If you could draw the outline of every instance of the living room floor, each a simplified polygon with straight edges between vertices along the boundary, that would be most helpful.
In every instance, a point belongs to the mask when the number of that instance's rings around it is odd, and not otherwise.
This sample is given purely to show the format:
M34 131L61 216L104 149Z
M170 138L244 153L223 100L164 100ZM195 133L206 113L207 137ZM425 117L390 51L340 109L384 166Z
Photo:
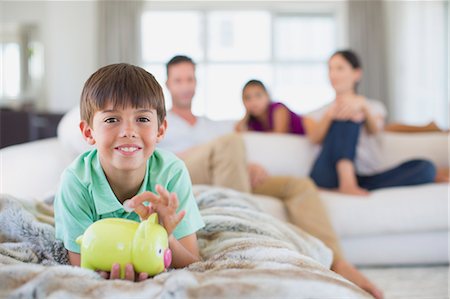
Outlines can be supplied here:
M360 270L379 287L383 290L386 299L397 299L401 298L416 299L438 299L449 298L449 265L434 265L432 266L416 266L394 267L361 267Z

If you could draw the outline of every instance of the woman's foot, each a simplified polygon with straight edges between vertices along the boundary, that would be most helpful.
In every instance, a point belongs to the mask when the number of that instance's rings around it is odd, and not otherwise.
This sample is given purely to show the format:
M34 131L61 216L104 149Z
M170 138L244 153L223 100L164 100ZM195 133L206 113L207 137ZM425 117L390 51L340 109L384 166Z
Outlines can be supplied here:
M369 191L360 187L356 185L352 185L354 186L339 186L338 191L338 192L346 194L363 196L367 196L369 195Z
M450 181L449 168L438 168L437 171L435 179L435 182L440 183L449 183Z
M342 160L338 161L337 166L337 170L339 181L339 186L338 191L345 194L358 195L362 196L366 196L370 193L364 189L359 187L355 172L354 166L352 161L345 159Z
M332 270L355 284L372 295L375 299L383 299L383 292L379 289L364 276L361 272L348 262L344 260L335 261L330 269Z

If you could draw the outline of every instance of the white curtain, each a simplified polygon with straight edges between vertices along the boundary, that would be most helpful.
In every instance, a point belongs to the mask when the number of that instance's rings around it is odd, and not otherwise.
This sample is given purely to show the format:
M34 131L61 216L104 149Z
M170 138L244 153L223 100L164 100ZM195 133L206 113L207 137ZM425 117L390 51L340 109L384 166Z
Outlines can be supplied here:
M422 125L434 120L441 128L448 128L450 107L449 102L449 76L448 72L449 52L448 46L449 38L449 10L447 1L386 1L384 6L387 22L387 63L389 86L389 97L392 101L391 114L394 120L411 124Z
M386 38L385 40L383 0L371 0L369 1L348 1L348 19L349 47L357 53L361 60L363 69L363 77L358 88L358 92L369 98L379 100L385 103L389 111L391 107L387 91L389 82L386 79L386 70L385 66L386 58L385 54Z
M98 18L99 30L98 34L99 40L99 55L98 59L100 66L115 63L124 62L134 64L140 64L140 19L143 5L143 1L130 1L100 0L98 3Z

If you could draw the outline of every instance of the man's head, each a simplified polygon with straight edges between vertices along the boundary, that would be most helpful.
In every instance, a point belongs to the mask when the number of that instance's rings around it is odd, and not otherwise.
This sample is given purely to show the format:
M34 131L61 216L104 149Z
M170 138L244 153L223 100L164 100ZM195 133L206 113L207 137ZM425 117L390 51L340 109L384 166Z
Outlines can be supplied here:
M96 145L102 167L107 174L117 171L131 171L140 170L139 174L144 172L148 158L152 155L157 143L163 138L167 127L165 106L162 88L151 74L139 67L123 63L105 66L94 73L86 82L81 95L80 110L81 116L80 129L85 140L92 145Z
M175 56L166 64L167 70L167 80L166 85L170 93L171 93L173 106L178 108L185 109L191 109L192 100L195 94L196 85L195 68L195 64L192 59L186 56Z

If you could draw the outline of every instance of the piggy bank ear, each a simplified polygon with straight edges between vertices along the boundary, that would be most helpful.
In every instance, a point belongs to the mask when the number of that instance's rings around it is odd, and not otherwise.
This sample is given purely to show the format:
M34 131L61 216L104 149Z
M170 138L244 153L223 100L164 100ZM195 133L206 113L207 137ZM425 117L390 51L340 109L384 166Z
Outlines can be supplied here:
M158 221L158 214L156 213L154 213L150 215L147 221L148 221L149 224L156 224L160 223Z

